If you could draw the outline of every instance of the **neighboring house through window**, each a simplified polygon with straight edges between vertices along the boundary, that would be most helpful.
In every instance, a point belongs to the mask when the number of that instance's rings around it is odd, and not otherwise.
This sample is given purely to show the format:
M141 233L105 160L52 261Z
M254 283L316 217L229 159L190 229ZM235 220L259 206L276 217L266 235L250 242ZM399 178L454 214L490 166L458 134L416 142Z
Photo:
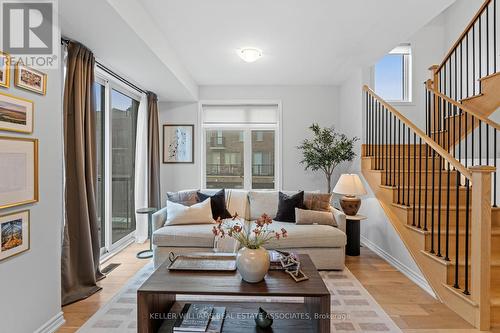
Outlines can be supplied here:
M259 104L232 104L204 102L201 106L202 132L201 136L204 140L202 152L203 177L203 188L270 189L279 189L279 179L277 171L279 166L278 156L279 128L279 119L280 107L279 103Z

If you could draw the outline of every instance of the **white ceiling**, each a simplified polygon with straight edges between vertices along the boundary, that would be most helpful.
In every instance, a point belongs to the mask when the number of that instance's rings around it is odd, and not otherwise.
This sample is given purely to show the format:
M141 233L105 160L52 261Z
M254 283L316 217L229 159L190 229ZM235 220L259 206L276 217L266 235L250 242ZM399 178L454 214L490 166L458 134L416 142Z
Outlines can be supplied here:
M372 64L389 50L406 39L451 4L453 0L190 0L65 0L60 2L61 29L64 36L78 40L92 49L97 59L143 88L157 92L160 100L181 101L197 101L199 85L328 85L341 83L356 66L364 66ZM259 61L249 64L238 58L234 50L244 46L253 46L262 48L264 55Z
M142 5L162 32L196 82L201 85L320 85L337 84L343 81L354 66L370 64L397 44L403 41L451 4L454 0L256 0L249 1L231 0L142 0ZM250 64L244 62L236 56L235 49L245 46L254 46L262 49L265 55L257 62Z

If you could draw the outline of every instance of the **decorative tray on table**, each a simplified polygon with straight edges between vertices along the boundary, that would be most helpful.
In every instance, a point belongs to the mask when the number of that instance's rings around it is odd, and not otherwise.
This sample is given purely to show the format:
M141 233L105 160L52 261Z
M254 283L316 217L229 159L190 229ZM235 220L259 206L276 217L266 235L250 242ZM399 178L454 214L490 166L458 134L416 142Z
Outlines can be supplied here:
M169 256L170 264L167 268L172 271L236 271L236 254L232 253L202 253L180 254L176 256L172 251Z

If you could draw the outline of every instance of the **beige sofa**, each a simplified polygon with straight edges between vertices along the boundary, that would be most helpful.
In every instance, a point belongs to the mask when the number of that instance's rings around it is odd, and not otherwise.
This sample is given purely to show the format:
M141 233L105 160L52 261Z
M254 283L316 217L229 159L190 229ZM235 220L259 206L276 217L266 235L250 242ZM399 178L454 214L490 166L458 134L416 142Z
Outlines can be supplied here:
M274 221L272 225L273 229L280 230L283 226L288 232L288 238L275 240L266 245L266 249L277 249L287 251L292 251L299 254L308 254L318 269L342 270L344 268L346 237L345 233L346 217L344 213L330 206L332 213L337 224L337 227L329 225L297 225L293 223ZM213 250L215 237L212 232L213 225L209 224L178 225L164 226L167 216L166 207L153 214L153 236L154 264L156 268L167 259L170 252L179 253L204 252ZM264 191L272 196L276 195L276 200L266 200L267 211L263 212L254 211L260 205L254 201L253 210L248 195L249 191L241 190L226 190L226 202L228 210L232 214L236 213L240 216L250 220L252 216L258 216L262 213L266 213L273 217L276 213L277 207L278 191ZM204 190L203 193L212 194L218 190ZM273 202L269 209L269 201Z

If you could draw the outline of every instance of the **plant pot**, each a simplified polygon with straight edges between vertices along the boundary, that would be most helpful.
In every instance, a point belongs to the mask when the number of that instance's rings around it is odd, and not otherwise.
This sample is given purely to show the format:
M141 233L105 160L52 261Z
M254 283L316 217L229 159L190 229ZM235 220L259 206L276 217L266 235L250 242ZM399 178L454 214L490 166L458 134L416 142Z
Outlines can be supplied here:
M251 249L244 247L238 251L236 262L238 270L243 280L250 283L256 283L262 281L267 273L269 269L270 265L270 258L268 253L266 249L262 247L255 249Z

